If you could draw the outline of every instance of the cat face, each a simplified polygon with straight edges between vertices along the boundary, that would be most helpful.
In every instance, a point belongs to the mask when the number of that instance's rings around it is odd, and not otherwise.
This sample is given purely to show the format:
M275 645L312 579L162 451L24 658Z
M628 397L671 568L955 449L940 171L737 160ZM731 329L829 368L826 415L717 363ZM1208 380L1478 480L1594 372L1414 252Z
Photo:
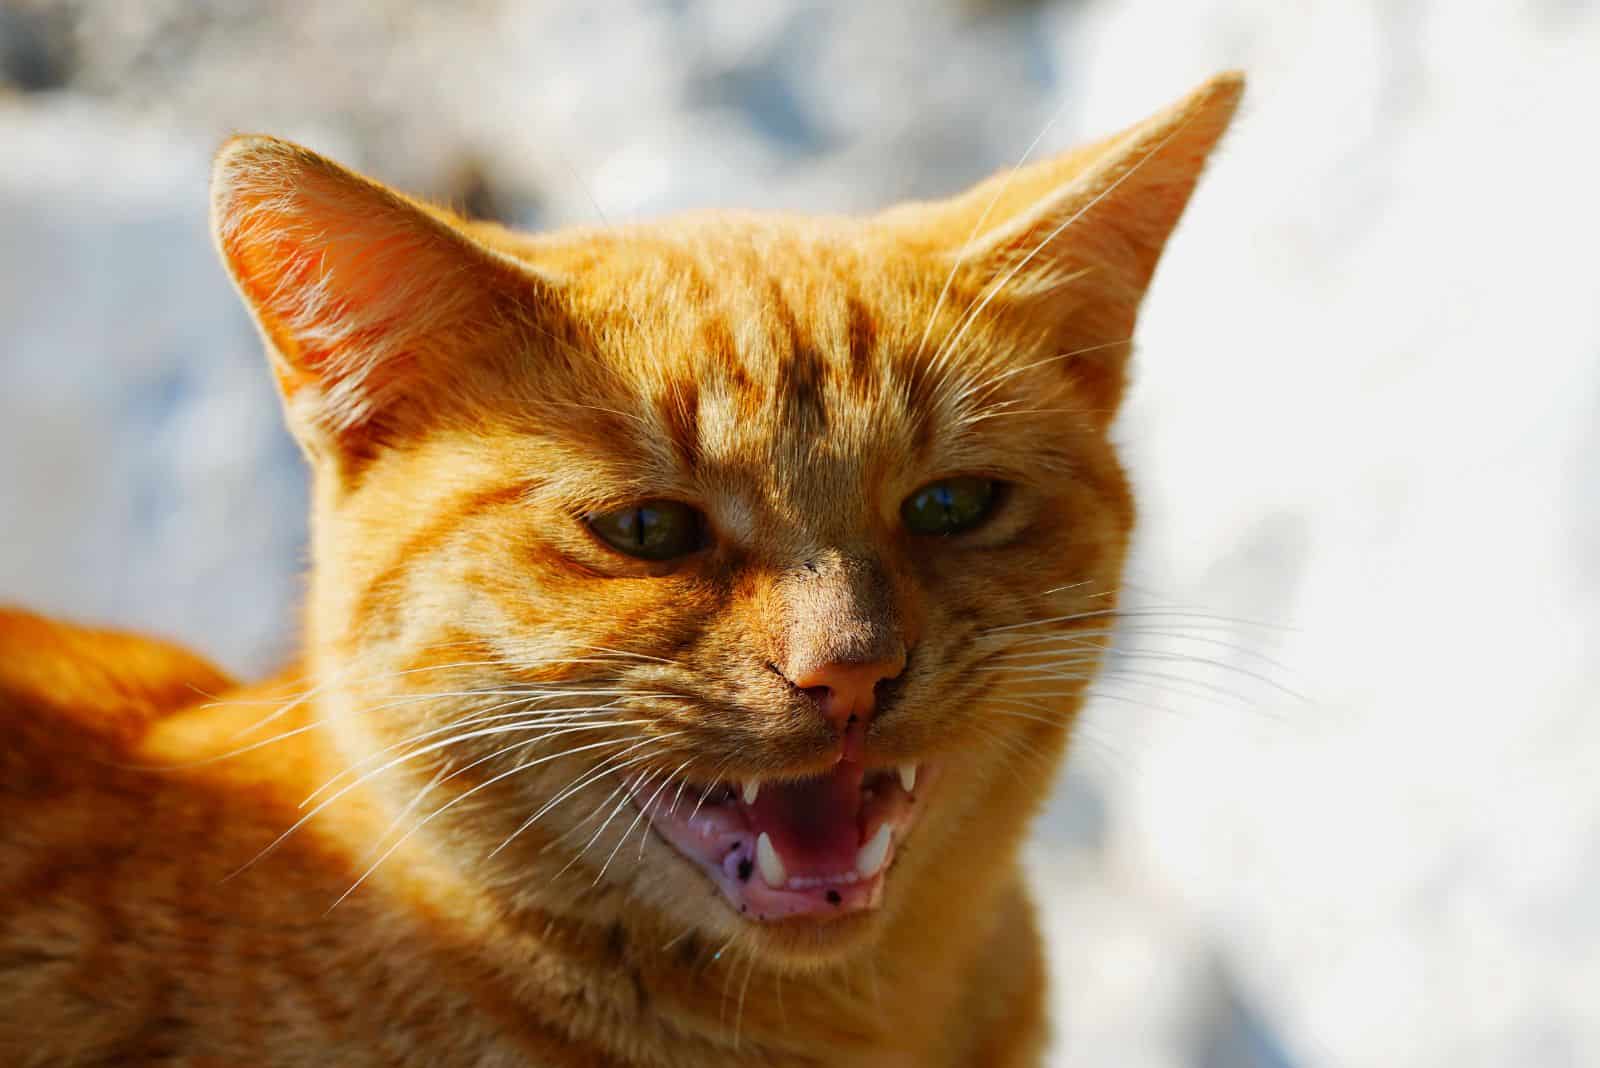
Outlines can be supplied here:
M422 848L516 910L638 921L724 940L741 938L796 964L834 957L872 941L899 915L978 905L1003 880L1028 815L1047 791L1073 717L1103 648L1134 508L1105 431L1119 398L1135 312L1156 258L1239 94L1227 76L1110 143L990 181L961 198L854 220L711 214L634 227L526 238L415 204L297 148L261 138L233 142L219 157L213 215L223 255L262 328L295 430L316 468L310 658L342 745Z

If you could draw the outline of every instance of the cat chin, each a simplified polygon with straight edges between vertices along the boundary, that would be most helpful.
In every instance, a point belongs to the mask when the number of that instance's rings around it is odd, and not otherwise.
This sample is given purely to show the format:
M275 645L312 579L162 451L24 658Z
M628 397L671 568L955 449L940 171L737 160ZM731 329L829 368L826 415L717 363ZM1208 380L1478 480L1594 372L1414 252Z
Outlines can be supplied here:
M859 954L876 944L887 921L883 911L876 909L823 917L800 916L752 924L745 922L743 929L759 947L764 959L797 973L837 964L842 960Z

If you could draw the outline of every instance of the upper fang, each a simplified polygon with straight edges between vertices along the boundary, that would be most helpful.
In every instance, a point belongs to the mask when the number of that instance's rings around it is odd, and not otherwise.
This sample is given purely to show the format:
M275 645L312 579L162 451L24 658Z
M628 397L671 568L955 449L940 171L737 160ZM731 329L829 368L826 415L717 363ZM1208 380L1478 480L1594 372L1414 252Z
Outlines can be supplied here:
M759 792L759 783L753 780L746 782L743 787L742 796L743 803L747 805L752 805L756 802Z
M913 763L905 763L898 766L898 775L900 783L904 791L909 794L914 790L917 777L917 765Z

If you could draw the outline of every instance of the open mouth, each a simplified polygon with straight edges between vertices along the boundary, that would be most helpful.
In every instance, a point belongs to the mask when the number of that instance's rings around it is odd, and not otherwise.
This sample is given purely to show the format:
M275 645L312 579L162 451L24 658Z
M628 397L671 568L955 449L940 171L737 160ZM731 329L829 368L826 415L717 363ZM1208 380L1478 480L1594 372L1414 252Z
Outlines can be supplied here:
M930 775L916 764L871 769L845 759L824 775L798 780L696 786L680 779L633 789L635 802L646 812L654 828L682 854L703 868L736 910L762 922L801 916L828 916L876 908L882 897L884 875L919 809L917 790L926 789Z

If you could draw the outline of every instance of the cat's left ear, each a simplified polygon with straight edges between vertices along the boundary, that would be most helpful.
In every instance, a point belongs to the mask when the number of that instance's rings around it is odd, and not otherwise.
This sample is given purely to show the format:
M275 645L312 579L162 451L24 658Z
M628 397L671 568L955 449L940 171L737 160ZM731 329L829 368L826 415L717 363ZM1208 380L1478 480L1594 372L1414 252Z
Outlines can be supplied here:
M1053 159L995 176L955 199L936 205L912 205L887 214L888 221L905 220L940 247L940 255L992 314L1011 318L1027 335L1042 336L1062 355L1077 353L1068 363L1068 373L1078 379L1100 411L1113 412L1121 394L1136 314L1166 241L1182 215L1208 157L1229 124L1245 86L1242 74L1232 71L1215 76L1177 103L1116 135Z

